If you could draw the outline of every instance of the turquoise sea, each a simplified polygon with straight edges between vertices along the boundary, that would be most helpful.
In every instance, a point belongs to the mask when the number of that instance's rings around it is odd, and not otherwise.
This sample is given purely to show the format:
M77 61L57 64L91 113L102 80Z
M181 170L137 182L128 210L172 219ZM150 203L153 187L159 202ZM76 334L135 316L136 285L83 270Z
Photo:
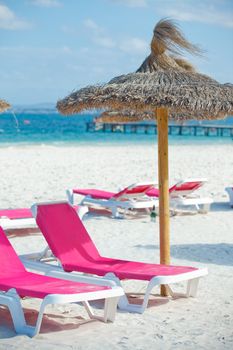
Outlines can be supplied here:
M71 116L62 116L57 113L21 113L13 114L9 112L0 115L0 142L1 146L7 146L20 143L23 144L30 144L35 143L40 144L53 144L62 145L72 143L104 143L108 142L112 143L127 142L125 143L136 142L155 142L156 136L152 134L145 135L144 133L130 134L131 133L124 134L120 132L116 133L90 132L86 132L86 123L91 121L98 115L86 114ZM228 136L216 137L218 136L169 136L169 141L173 143L181 142L188 143L192 142L197 143L229 143L233 144L232 138ZM233 117L232 116L223 120L202 122L202 124L229 125L233 126ZM196 125L197 121L192 121L188 123L195 123Z

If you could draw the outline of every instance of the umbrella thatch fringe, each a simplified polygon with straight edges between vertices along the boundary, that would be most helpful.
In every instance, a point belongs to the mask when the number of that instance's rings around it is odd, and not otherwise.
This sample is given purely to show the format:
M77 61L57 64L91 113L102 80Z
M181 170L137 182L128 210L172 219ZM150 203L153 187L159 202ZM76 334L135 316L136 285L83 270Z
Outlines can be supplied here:
M3 112L8 109L11 108L10 104L9 103L5 101L0 99L0 112Z
M200 55L202 51L198 46L193 44L187 40L181 31L178 25L174 20L168 19L161 19L156 25L153 32L153 37L151 43L151 52L156 56L164 53L165 51L176 54L182 54L182 51L185 50L192 54Z
M175 62L186 71L194 72L196 71L194 67L191 63L186 60L182 58L178 58L174 57Z

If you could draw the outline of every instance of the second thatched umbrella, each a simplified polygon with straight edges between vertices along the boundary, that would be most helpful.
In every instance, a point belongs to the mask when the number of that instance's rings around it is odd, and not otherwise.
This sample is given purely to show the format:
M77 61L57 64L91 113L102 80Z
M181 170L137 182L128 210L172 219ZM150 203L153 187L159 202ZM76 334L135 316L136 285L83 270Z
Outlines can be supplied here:
M0 100L0 113L1 113L5 111L10 108L11 108L10 104L7 102L1 99Z
M138 122L143 120L145 121L152 120L156 119L154 113L148 112L135 113L134 111L126 110L124 111L106 111L102 112L100 116L94 119L98 123L116 123L114 122L121 123L125 123Z
M196 72L190 63L179 57L173 57L184 49L191 53L200 54L200 49L188 42L175 24L169 20L161 20L154 29L154 33L151 44L151 53L136 72L114 78L108 83L103 85L89 86L72 93L67 97L57 103L58 110L64 114L70 114L77 113L83 110L93 108L101 108L117 110L129 109L136 112L151 112L156 114L158 131L158 158L160 215L160 264L170 264L169 213L168 150L168 115L179 120L179 115L185 115L192 120L195 114L197 119L213 119L222 118L228 114L233 113L233 84L221 84L207 76Z
M151 111L147 112L146 111L140 112L136 112L132 110L128 110L118 111L117 111L110 110L102 112L96 119L95 117L95 122L100 123L128 123L144 121L156 121L157 117L156 113ZM184 113L174 113L170 112L169 117L169 119L177 121L180 123L186 122L184 121L192 119L197 119L195 114L193 113L188 112ZM205 115L199 115L198 119L206 119Z

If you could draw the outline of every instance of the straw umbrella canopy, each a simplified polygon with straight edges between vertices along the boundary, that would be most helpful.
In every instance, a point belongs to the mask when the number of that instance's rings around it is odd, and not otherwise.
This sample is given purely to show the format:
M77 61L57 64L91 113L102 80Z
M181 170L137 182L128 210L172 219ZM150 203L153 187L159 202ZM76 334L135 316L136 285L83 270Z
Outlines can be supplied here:
M92 108L101 108L117 110L129 109L136 112L150 111L156 115L158 132L158 166L160 194L159 198L160 228L160 264L170 264L169 208L168 157L168 116L178 119L179 113L188 115L192 119L195 114L197 119L213 119L222 118L229 114L233 113L233 84L221 84L208 76L196 72L193 66L181 56L183 49L193 54L201 54L199 48L187 41L177 25L171 20L163 19L155 25L151 46L151 52L136 72L123 75L114 78L107 83L102 85L89 86L72 93L67 97L57 102L57 108L63 114L68 115ZM162 295L166 294L163 288Z
M11 107L10 104L5 101L1 99L0 100L0 113L1 113L10 108Z
M155 27L151 45L151 53L145 60L136 72L114 78L109 83L101 85L89 86L72 93L67 97L57 102L57 107L60 112L65 115L77 113L83 110L93 108L102 108L118 110L130 109L136 111L151 111L154 113L157 108L167 108L171 112L170 117L176 119L176 113L184 112L189 113L191 119L195 115L197 119L213 119L222 118L233 111L233 84L220 84L215 80L205 75L196 72L193 66L187 61L179 57L175 57L171 54L179 54L184 49L194 54L200 54L200 50L194 45L188 42L184 37L176 25L170 20L161 20Z

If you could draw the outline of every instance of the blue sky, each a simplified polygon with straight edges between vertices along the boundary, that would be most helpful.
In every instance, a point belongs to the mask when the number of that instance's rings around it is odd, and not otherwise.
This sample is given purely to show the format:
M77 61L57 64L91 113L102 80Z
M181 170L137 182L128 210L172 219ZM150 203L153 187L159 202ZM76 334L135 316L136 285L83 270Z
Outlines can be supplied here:
M187 56L199 71L209 75L221 82L233 82L233 0L228 0L0 0L0 55L1 59L0 80L0 98L4 98L13 104L31 104L43 102L55 102L75 89L94 83L103 83L117 75L135 71L149 53L150 42L154 26L158 20L164 17L175 19L188 39L205 50L204 58Z

